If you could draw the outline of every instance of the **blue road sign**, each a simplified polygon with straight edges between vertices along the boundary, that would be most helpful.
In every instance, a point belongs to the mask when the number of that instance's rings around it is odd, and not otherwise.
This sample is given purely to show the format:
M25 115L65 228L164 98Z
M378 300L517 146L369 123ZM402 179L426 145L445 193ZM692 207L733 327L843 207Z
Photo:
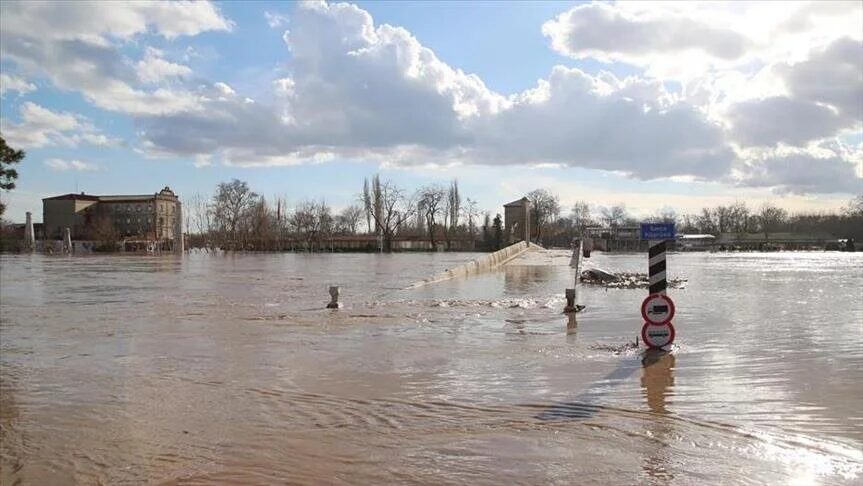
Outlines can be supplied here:
M641 239L646 240L666 240L675 238L675 227L674 223L641 223Z

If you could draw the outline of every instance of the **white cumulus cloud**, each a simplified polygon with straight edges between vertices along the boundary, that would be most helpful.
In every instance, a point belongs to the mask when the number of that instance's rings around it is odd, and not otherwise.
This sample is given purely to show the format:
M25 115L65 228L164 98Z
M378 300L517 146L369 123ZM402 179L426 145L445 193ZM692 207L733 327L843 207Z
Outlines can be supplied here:
M24 102L19 109L20 122L14 123L5 118L0 119L0 129L10 145L23 148L36 148L53 145L76 146L82 143L94 145L111 145L119 142L104 135L84 118L67 112L57 112L31 102Z
M8 92L17 92L20 96L36 90L36 86L33 84L20 77L4 73L0 73L0 96L2 96Z
M192 70L187 66L171 62L164 59L162 51L152 48L147 48L145 57L136 64L136 72L141 81L148 83L157 83L164 80L176 77L182 78L192 75Z
M68 160L53 158L44 161L44 164L51 169L55 171L93 171L99 168L94 164L78 160Z
M0 3L0 15L3 19L3 28L0 32L0 54L4 59L13 61L19 70L31 75L46 76L57 88L79 91L94 105L110 110L133 114L162 114L194 109L198 106L197 100L186 90L170 90L164 87L153 89L140 86L138 81L155 82L170 76L182 76L190 74L184 67L154 56L149 50L137 66L128 62L118 49L121 44L146 35L159 35L168 39L211 31L230 31L233 24L210 2L195 2L182 0L161 2L63 2L59 3L10 1Z

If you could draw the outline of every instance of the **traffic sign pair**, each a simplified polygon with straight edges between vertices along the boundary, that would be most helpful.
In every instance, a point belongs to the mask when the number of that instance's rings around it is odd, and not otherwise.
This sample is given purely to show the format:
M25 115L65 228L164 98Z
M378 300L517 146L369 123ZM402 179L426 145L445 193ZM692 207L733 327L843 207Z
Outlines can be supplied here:
M661 348L669 345L673 343L675 336L675 330L671 321L675 312L675 307L673 302L667 295L660 293L656 293L648 296L643 302L641 308L641 312L645 322L642 328L642 340L651 348Z

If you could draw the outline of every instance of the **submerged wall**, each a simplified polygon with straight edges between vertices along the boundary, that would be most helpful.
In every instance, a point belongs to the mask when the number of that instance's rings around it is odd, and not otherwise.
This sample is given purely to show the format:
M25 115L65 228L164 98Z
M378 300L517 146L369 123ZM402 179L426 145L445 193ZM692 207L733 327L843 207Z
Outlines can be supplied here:
M522 241L507 247L451 269L448 269L438 274L421 281L415 283L406 288L410 289L458 277L465 277L477 274L500 266L520 255L529 249L529 243Z

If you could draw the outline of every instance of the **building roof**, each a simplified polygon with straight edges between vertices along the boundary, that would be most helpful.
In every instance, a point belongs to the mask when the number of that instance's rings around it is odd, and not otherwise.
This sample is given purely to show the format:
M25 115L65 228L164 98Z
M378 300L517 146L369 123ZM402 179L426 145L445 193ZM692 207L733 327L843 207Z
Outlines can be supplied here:
M101 202L137 202L148 201L153 199L157 196L154 194L149 195L120 195L98 196L98 200Z
M82 192L79 194L71 193L63 195L46 198L43 198L43 201L50 200L81 200L98 201L100 196L88 195Z
M504 204L504 207L521 207L523 206L529 201L527 197L523 197L523 198L516 200L506 204Z
M92 195L82 192L79 194L71 193L47 198L43 198L43 201L54 200L82 200L104 202L108 203L129 202L143 202L152 200L158 197L167 198L176 198L176 195L167 186L158 193L139 195Z
M708 234L682 234L677 237L685 240L712 240L716 238L714 235Z

